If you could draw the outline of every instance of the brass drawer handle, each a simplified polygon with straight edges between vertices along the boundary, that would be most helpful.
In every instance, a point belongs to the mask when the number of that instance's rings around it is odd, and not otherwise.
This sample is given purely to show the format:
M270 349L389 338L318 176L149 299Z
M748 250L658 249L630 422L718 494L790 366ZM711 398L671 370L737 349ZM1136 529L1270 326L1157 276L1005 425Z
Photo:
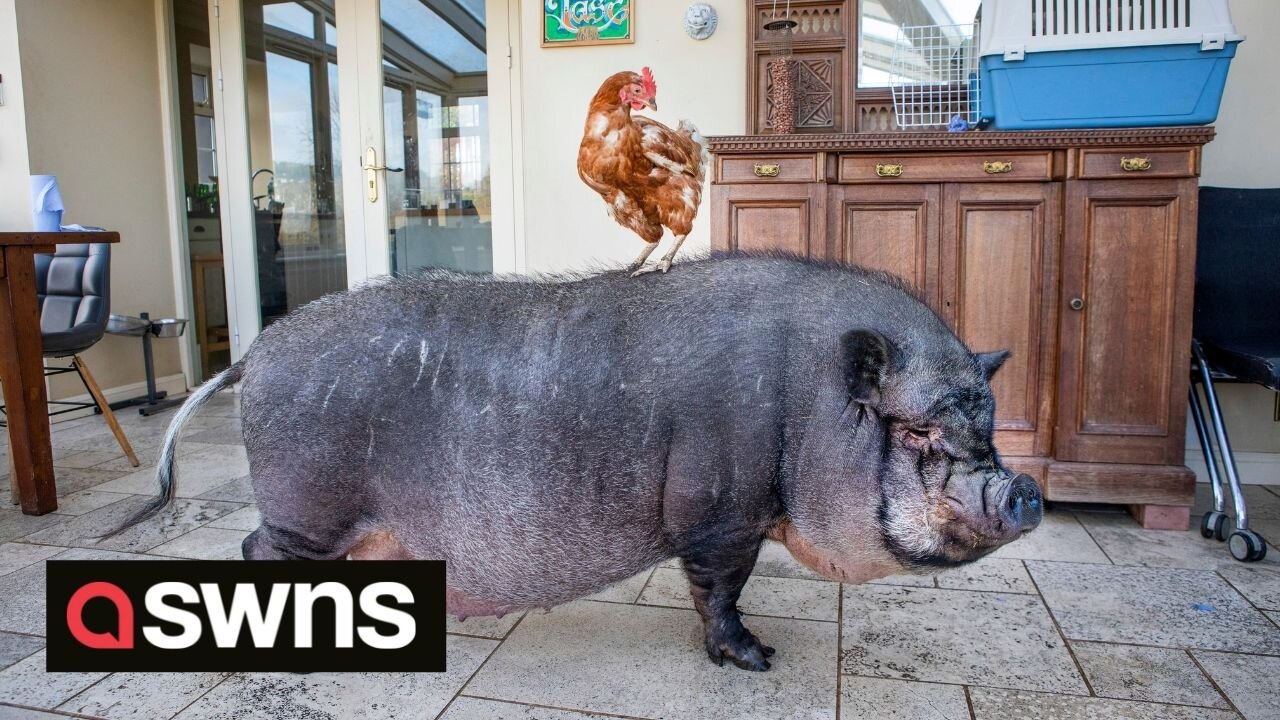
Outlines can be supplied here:
M754 174L759 177L777 177L780 172L780 164L755 164L753 168Z
M1011 172L1013 168L1013 161L983 161L983 171L988 174L1001 174Z
M1120 163L1122 170L1127 172L1146 171L1151 169L1151 162L1149 158L1139 157L1122 157Z
M876 175L880 177L898 177L902 175L905 167L901 164L876 164L875 169Z

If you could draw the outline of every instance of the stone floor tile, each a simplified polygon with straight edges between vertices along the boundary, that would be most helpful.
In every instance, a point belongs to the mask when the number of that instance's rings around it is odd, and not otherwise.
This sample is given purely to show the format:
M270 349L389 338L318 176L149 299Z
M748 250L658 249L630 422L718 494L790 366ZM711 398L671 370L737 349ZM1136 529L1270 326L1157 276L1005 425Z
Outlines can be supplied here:
M957 685L934 684L876 678L847 676L842 679L840 720L864 720L871 718L878 720L970 720L970 715L964 688Z
M65 547L37 545L13 542L0 544L0 577L51 557L65 550Z
M55 467L55 486L59 498L90 489L96 489L105 484L123 477L126 473L122 471L102 469L98 467L86 468L73 468Z
M243 431L239 419L232 419L221 426L192 433L188 437L193 442L227 445L243 445L244 441Z
M95 466L94 470L110 470L120 472L121 476L133 473L145 468L154 468L159 459L160 450L158 446L141 449L135 448L135 453L141 464L137 467L133 467L124 456L120 455L113 459ZM178 444L175 451L176 455L180 458L192 453L220 447L213 445L183 441ZM154 492L153 488L147 492Z
M835 711L835 677L830 664L836 653L837 627L831 623L759 617L749 618L748 626L777 651L768 673L746 672L727 663L720 667L706 659L702 625L697 613L680 609L577 601L546 614L532 613L513 631L464 690L464 695L646 718L768 718L778 720L801 718L831 718Z
M0 631L4 631L41 636L45 635L45 595L46 561L42 561L4 576L0 576ZM158 560L154 557L140 554L73 548L54 556L49 560L84 560L107 559L134 560Z
M261 523L261 516L256 505L251 505L209 522L208 527L213 527L237 530L252 531L257 529Z
M795 559L783 544L770 540L762 544L753 572L753 576L786 577L790 578L816 580L827 580L820 575L804 566ZM678 562L669 567L679 567Z
M53 513L37 516L24 514L17 507L7 504L7 495L5 505L0 507L0 542L5 542L16 539L50 526L66 521L70 517ZM8 493L8 488L7 484L2 491Z
M177 462L177 497L196 497L232 480L248 474L249 468L244 446L216 446L178 457ZM155 468L145 468L98 487L97 490L152 495L158 491Z
M501 618L490 616L482 616L470 617L465 620L459 620L453 616L446 616L446 633L496 639L502 640L526 613L521 612L506 614Z
M217 560L234 560L242 558L241 544L250 531L206 527L199 527L181 536L147 551L149 554L192 559Z
M973 590L1025 594L1035 594L1036 590L1021 560L987 557L975 562L940 573L936 576L940 588L950 589Z
M652 574L652 569L641 572L625 580L620 581L584 599L621 603L635 603Z
M497 644L493 640L448 636L447 659L448 671L443 673L316 673L304 675L285 673L258 673L233 675L177 715L175 720L219 719L254 720L278 720L282 718L302 718L308 720L344 720L348 718L433 718L444 708Z
M109 675L104 672L81 673L45 672L46 651L40 650L0 672L0 702L52 709Z
M1280 631L1214 572L1202 570L1095 565L1029 561L1028 566L1044 598L1068 639L1182 648L1220 649L1280 654Z
M0 632L0 669L6 668L31 655L44 647L45 643L44 638L5 632Z
M1233 565L1218 568L1219 574L1259 609L1280 610L1280 566L1253 564L1247 565L1233 561ZM1265 561L1271 559L1270 551Z
M1160 531L1143 529L1129 515L1109 514L1079 513L1078 518L1115 564L1160 567L1195 568L1212 570L1240 566L1239 562L1233 559L1225 544L1216 540L1203 538L1198 531L1198 518L1194 529L1187 531ZM1280 558L1269 555L1254 566L1280 570Z
M147 497L130 496L125 499L26 536L25 540L46 544L137 552L144 552L240 508L239 504L207 500L178 499L155 516L110 538L100 537L112 530L151 500Z
M51 437L52 453L55 466L62 460L89 451L108 453L123 452L117 440L103 422L100 430L90 435L74 439L68 439L64 436L58 435ZM126 432L130 445L136 452L143 449L154 447L159 444L159 438L146 436L137 433L130 435Z
M1216 652L1194 651L1194 655L1208 673L1247 720L1273 720L1280 715L1280 657L1266 657Z
M245 475L217 487L199 496L200 499L220 500L243 503L255 503L256 499L249 476Z
M458 697L440 720L611 720L608 717L596 714L532 706L514 703L467 697Z
M1046 513L1038 529L996 550L991 557L1030 560L1047 560L1106 564L1111 562L1072 514L1060 511Z
M1098 698L1003 690L974 687L970 691L975 720L1238 720L1236 714L1229 711Z
M762 576L753 576L749 578L737 605L745 614L832 622L838 620L839 585L831 582ZM642 604L693 609L694 605L689 590L687 578L682 570L657 568L638 602Z
M61 711L115 720L133 719L142 720L170 718L227 677L226 673L121 673L113 674L56 707Z
M934 575L926 574L899 574L867 581L867 584L877 585L911 587L922 588L935 588L937 585Z
M1264 611L1264 615L1271 619L1274 624L1280 627L1280 611Z
M1119 699L1224 708L1230 707L1184 650L1174 649L1073 641L1072 648L1092 688L1098 696Z
M106 506L129 497L131 495L121 493L105 492L94 489L89 489L69 494L58 499L57 514L79 516Z
M117 448L115 452L107 450L88 450L70 455L60 456L55 462L55 467L64 468L75 468L80 469L89 468L120 457L124 457L123 451Z
M0 705L0 720L66 720L66 715L50 713L18 707Z
M848 674L924 681L1086 694L1086 687L1040 598L1034 596L950 590L860 585L846 586L843 605L843 671Z

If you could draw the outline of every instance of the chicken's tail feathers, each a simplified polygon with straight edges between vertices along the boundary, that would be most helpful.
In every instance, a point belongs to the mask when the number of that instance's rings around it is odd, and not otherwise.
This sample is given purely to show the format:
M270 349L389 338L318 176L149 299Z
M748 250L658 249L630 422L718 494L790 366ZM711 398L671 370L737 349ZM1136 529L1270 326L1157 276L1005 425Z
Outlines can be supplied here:
M692 122L686 119L683 119L678 122L677 130L682 134L686 135L691 140L699 146L700 162L697 177L700 183L705 177L705 171L709 163L709 145L706 139Z

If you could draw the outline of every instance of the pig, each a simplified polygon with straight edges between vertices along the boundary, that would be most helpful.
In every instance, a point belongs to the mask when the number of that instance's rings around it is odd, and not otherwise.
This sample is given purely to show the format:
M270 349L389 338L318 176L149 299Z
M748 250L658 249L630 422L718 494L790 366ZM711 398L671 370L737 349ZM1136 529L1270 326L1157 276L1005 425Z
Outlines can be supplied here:
M447 611L460 617L547 608L591 594L667 559L679 557L702 621L708 657L754 671L768 670L773 651L744 626L736 604L766 538L781 541L798 561L827 578L853 583L902 572L931 572L975 560L1037 526L1042 498L1033 478L1007 470L993 444L994 399L988 382L1008 353L972 353L936 314L892 276L840 264L780 256L731 254L685 262L666 275L632 279L621 269L580 277L491 277L432 271L325 296L267 327L240 361L199 388L177 413L164 439L158 469L160 495L129 523L157 514L176 493L175 448L182 426L215 393L240 381L243 434L262 524L242 542L245 559L445 559Z

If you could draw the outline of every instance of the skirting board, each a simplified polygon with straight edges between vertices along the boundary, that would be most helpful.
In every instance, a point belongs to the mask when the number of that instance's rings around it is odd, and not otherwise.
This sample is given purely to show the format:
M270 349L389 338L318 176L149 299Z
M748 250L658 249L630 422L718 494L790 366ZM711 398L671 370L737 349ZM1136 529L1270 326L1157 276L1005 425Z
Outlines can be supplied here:
M133 383L102 390L108 402L112 403L146 394L147 390L145 381ZM157 392L167 392L171 397L183 394L187 391L185 377L182 373L177 373L162 377L156 379ZM52 424L87 416L94 413L92 409L87 409L80 411L67 413L50 418ZM90 395L86 392L75 396L58 399L70 402L92 402ZM126 409L117 412L137 412L132 409Z
M1237 468L1242 483L1250 484L1280 485L1280 453L1244 452L1234 452ZM1185 463L1196 475L1198 482L1209 482L1202 451L1198 447L1186 449ZM1219 458L1219 467L1221 472L1221 462ZM1221 479L1226 482L1225 476Z

